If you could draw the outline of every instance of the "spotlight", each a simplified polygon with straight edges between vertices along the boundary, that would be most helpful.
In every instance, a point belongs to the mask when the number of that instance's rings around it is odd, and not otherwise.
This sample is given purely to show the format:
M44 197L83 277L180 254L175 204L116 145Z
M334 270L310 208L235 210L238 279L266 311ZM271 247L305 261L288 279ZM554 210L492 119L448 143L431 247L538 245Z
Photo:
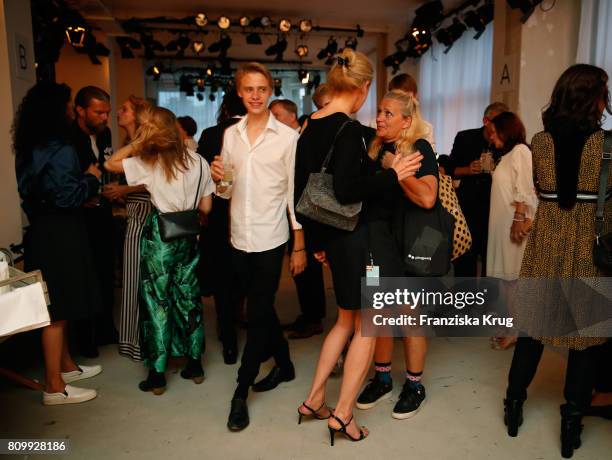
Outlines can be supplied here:
M214 102L216 99L214 92L213 94L212 92L209 96L209 100L212 102Z
M520 9L523 14L521 18L521 22L524 23L527 21L535 9L536 6L540 4L543 0L507 0L509 6L513 9Z
M162 64L155 64L153 65L147 69L147 75L152 76L155 81L159 80L163 69L161 65Z
M276 61L283 61L283 54L287 47L287 40L279 37L276 43L272 45L265 50L265 54L268 56L276 55Z
M312 24L311 20L303 19L299 22L299 28L302 33L307 33L311 31L312 29Z
M204 91L205 85L205 80L202 78L198 78L196 81L196 85L199 91Z
M82 48L85 46L86 30L83 26L68 26L65 30L66 36L69 42L73 47L78 48Z
M414 57L420 57L431 47L432 41L431 34L429 29L417 28L413 28L404 38L404 42L407 46L406 51L407 56Z
M214 68L212 66L208 66L205 72L207 76L212 76L214 73Z
M435 29L444 19L442 2L439 0L435 0L424 4L415 10L415 19L414 19L411 27L421 29Z
M196 95L196 96L198 100L199 101L203 101L204 99L204 95L202 93L198 92Z
M208 18L206 14L204 13L198 13L195 17L195 22L198 27L205 27L208 23Z
M317 55L317 59L327 59L329 63L330 58L334 56L338 50L338 46L337 42L334 37L330 37L327 46L319 51Z
M383 63L386 67L392 67L394 75L398 71L400 66L405 60L407 56L405 52L400 49L398 49L395 53L384 58Z
M231 23L230 19L226 16L222 16L217 20L217 24L220 29L225 30L229 29L231 25Z
M271 21L270 17L266 16L262 16L259 20L260 25L263 27L268 27L271 25Z
M296 54L301 58L306 57L308 54L309 50L307 46L302 44L300 45L298 45L295 51Z
M219 53L224 56L232 43L231 39L227 34L222 34L219 41L215 42L209 46L208 51L212 53Z
M145 59L155 59L155 52L161 52L165 51L165 47L158 41L153 39L153 36L150 34L141 34L141 41L144 47L145 55Z
M250 22L250 18L248 16L244 16L239 19L239 23L241 27L245 27L249 26Z
M291 24L290 20L289 20L285 18L281 19L278 25L278 28L280 32L286 33L290 31L291 29Z
M466 26L462 23L456 18L455 18L452 25L444 29L439 30L436 34L437 41L447 47L443 53L448 53L452 46L461 36L466 29Z
M356 38L354 37L349 37L345 42L345 48L350 48L354 50L358 49L357 48L358 42Z
M181 34L177 40L177 44L179 49L184 51L188 48L191 42L189 38L186 34Z
M260 45L262 44L262 40L259 34L252 32L246 36L246 43L250 45Z
M125 37L119 36L121 37L116 37L116 42L120 49L121 57L125 59L131 59L135 57L131 49L139 49L141 46L140 42L130 37Z
M493 20L494 10L493 4L485 4L475 10L471 10L466 13L464 17L464 21L467 26L474 29L477 33L474 37L474 39L478 39L484 32L488 23L489 23Z
M204 49L205 45L203 41L199 40L195 40L192 42L192 46L193 50L196 54L197 55Z
M303 85L307 84L309 80L309 76L310 76L308 71L304 69L299 69L298 72L298 78L301 82Z

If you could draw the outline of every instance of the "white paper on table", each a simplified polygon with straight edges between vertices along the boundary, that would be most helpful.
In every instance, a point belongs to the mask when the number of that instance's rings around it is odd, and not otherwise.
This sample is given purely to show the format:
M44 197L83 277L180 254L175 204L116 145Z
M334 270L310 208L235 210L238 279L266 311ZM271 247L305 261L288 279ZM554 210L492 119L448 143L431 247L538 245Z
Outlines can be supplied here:
M46 303L42 286L40 281L32 284L12 290L11 292L0 295L0 336L12 335L18 333L46 326L50 324L50 318Z

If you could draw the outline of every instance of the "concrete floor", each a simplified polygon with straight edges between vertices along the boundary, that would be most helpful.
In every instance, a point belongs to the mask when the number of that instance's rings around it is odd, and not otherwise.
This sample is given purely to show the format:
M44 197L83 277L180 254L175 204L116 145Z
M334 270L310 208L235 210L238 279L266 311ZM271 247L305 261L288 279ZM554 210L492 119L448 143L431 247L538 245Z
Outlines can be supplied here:
M516 438L507 437L502 419L502 401L512 351L491 351L487 339L434 339L431 343L424 383L428 396L420 413L412 419L401 421L391 418L391 411L403 384L401 347L396 345L393 398L368 411L355 410L356 418L371 429L370 438L356 444L340 438L331 449L325 422L308 420L298 427L296 409L307 394L323 336L289 342L298 378L268 393L252 394L249 399L251 425L241 433L230 433L225 426L238 366L224 366L214 330L215 318L211 301L206 299L207 348L204 360L207 377L202 386L181 379L175 367L169 371L167 393L158 397L140 392L136 385L146 374L143 366L119 356L113 346L102 347L99 361L104 367L103 374L78 384L98 389L99 397L93 401L78 405L43 407L40 394L4 382L0 383L0 438L70 438L71 454L52 458L88 459L313 459L397 459L401 458L444 459L560 459L559 417L565 361L561 352L547 348L525 406L525 422ZM574 459L612 459L612 422L586 417L582 446L574 455ZM297 312L295 288L285 275L276 300L282 322L293 320ZM329 402L333 407L339 390L339 378L332 378L328 384ZM333 292L328 289L328 325L334 321ZM29 376L42 377L41 368L28 370ZM264 376L272 365L268 361L259 374Z

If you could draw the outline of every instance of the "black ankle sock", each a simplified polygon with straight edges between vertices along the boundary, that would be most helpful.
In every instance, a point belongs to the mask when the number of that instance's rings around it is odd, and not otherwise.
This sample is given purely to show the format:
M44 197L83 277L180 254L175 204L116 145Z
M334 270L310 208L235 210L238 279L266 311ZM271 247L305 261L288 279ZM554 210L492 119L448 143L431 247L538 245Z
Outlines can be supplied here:
M387 362L383 363L375 362L375 372L376 370L375 378L385 383L392 383L391 370L391 362Z
M245 400L248 398L249 386L243 384L239 384L234 393L233 398L236 399L236 398Z
M407 382L411 382L409 383L415 387L422 386L421 381L421 377L422 379L423 372L413 372L409 370L406 370L406 378Z

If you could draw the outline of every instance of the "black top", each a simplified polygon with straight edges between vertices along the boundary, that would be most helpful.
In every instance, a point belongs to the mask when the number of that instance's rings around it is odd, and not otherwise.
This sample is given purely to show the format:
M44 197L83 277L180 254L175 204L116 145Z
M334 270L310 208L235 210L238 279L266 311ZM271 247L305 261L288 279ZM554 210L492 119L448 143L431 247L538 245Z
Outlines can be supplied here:
M333 183L335 196L342 205L364 201L360 217L361 222L368 213L368 198L379 197L392 192L397 185L397 177L393 169L385 170L376 175L372 174L371 161L368 157L364 138L366 131L358 121L352 121L346 125L338 136L327 172L333 175ZM340 112L318 119L309 119L307 126L298 140L295 167L295 203L297 204L306 186L310 173L319 172L336 134L344 122L351 119L345 114ZM331 239L341 236L347 232L326 225L320 224L298 214L298 220L304 228L306 243L309 251L322 251L325 243Z
M231 118L216 125L208 128L203 131L198 142L198 147L197 152L207 160L211 164L216 156L221 154L223 142L223 137L226 129L240 121L239 116L234 118Z
M490 149L493 153L495 162L499 159L499 153L493 150L484 136L484 127L480 127L482 128L466 130L458 132L455 138L450 156L452 168L469 166L472 162L479 159L484 150ZM488 201L490 196L491 180L491 174L485 173L472 175L460 176L461 182L457 192L460 203L462 207L468 205L468 202L485 200L483 206L488 208Z
M391 193L376 198L370 201L368 205L368 220L386 220L390 219L398 204L398 200L405 199L412 205L416 206L406 197L399 183L396 183ZM418 179L425 176L432 175L438 179L438 167L435 155L429 142L423 139L418 139L414 145L414 151L418 150L423 156L421 166L414 176ZM382 158L386 152L395 153L396 147L394 143L383 143L380 148L376 161L371 161L370 166L374 174L379 174L385 170L382 166Z

